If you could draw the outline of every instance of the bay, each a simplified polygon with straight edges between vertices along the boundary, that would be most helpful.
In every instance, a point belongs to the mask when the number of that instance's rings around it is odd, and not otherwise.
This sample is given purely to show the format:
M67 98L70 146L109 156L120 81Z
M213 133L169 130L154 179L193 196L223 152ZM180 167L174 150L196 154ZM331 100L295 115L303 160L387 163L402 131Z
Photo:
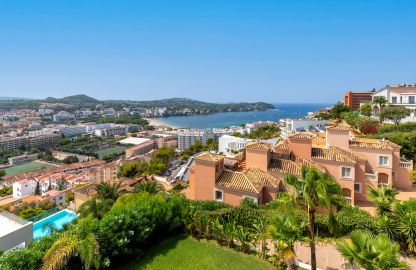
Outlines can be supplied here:
M205 115L175 116L158 118L158 120L172 126L180 128L206 129L211 128L222 128L232 126L238 126L246 123L260 121L278 121L279 119L290 118L301 118L305 116L310 112L314 112L322 108L326 108L332 104L314 103L302 104L288 103L286 104L273 104L276 109L264 111L246 112L228 112Z

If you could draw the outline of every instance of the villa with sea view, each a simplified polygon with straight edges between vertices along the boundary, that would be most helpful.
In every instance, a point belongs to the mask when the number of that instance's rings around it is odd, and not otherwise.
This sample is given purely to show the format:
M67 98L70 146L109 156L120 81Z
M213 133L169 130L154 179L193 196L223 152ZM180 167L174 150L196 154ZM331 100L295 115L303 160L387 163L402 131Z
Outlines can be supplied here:
M400 146L385 139L366 139L353 136L350 127L342 125L326 126L326 134L318 133L313 134L299 133L281 139L274 145L257 142L249 143L241 154L233 158L239 162L235 169L225 168L224 163L229 158L224 156L210 153L202 153L195 158L195 162L190 171L190 185L188 198L196 200L217 200L232 205L239 205L240 201L246 198L252 199L255 203L264 204L273 200L279 191L286 190L282 181L285 174L289 173L299 176L302 166L313 166L323 172L330 174L340 184L344 197L353 205L367 204L368 186L378 187L383 186L391 186L399 190L409 191L413 189L410 174L413 168L413 161L406 160L400 156Z

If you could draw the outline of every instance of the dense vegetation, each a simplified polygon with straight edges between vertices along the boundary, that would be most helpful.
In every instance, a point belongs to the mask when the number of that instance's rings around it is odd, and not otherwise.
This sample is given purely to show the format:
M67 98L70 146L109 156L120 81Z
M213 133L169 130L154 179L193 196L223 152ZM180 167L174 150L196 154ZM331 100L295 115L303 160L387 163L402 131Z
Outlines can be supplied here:
M237 132L232 134L234 136L245 138L254 139L270 139L278 137L280 133L280 128L276 125L270 125L266 126L263 126L248 134L242 134Z
M130 115L128 116L105 116L93 118L88 118L81 120L84 122L90 122L105 123L126 124L137 125L141 126L145 128L148 128L148 121L144 119L143 120L140 116L134 115L136 116Z
M183 160L187 160L192 156L203 151L217 151L218 149L218 142L215 140L211 138L204 143L204 144L199 141L197 141L192 145L188 148L183 151L181 158Z

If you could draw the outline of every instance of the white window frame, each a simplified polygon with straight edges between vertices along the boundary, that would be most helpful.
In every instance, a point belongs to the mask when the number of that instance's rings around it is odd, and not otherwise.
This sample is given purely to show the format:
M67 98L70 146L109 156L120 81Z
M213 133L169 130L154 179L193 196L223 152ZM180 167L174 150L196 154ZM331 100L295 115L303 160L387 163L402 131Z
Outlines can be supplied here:
M383 167L388 167L390 164L390 157L385 155L378 155L378 166ZM385 164L381 164L380 162L380 158L382 158L382 157L387 159L387 163Z
M362 193L362 183L357 182L355 183L354 184L354 192L358 193ZM359 186L359 190L357 192L355 189L355 185L358 185Z
M215 188L214 191L214 199L215 201L219 201L223 202L224 200L224 194L223 190ZM216 194L217 192L221 192L221 199L217 199Z
M345 166L341 166L340 169L340 175L341 179L351 179L353 178L352 173L353 175L353 168L351 167ZM344 168L349 169L350 169L350 176L344 176L343 174L343 170Z

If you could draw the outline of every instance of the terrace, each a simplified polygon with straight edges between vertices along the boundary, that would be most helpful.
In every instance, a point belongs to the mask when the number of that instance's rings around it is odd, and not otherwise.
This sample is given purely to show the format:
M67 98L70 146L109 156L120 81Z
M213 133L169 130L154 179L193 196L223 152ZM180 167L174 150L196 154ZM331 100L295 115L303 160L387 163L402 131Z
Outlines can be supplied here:
M0 209L0 250L4 251L18 247L25 247L29 245L32 241L33 235L33 223L20 218L10 213Z

